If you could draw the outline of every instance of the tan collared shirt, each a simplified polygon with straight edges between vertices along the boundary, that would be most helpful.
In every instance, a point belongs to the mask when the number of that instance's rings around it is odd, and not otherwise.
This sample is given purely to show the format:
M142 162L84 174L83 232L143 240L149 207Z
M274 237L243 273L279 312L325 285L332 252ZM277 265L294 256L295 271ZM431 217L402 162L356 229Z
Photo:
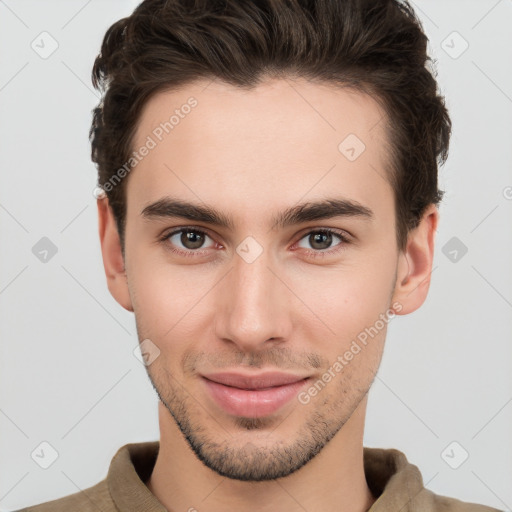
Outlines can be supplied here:
M48 502L26 508L17 512L168 512L144 483L149 479L155 463L159 447L159 441L148 442L127 444L120 448L112 459L106 478L88 489ZM403 453L395 449L388 449L364 447L364 469L369 488L377 499L368 512L502 512L497 509L482 505L460 501L454 498L437 495L424 487L421 474L417 466L409 463Z

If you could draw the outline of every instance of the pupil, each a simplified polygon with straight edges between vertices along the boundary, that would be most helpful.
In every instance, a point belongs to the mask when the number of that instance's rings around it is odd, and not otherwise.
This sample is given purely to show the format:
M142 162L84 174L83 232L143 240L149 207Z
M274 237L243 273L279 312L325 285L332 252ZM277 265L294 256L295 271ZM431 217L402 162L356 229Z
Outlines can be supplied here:
M329 246L332 239L332 235L329 233L317 233L313 235L313 241L312 246L318 249L324 249L327 247L317 247L317 243L321 245L326 243L327 241L327 246Z
M191 231L182 233L181 242L187 247L192 249L195 248L199 248L203 242L203 238L201 234Z

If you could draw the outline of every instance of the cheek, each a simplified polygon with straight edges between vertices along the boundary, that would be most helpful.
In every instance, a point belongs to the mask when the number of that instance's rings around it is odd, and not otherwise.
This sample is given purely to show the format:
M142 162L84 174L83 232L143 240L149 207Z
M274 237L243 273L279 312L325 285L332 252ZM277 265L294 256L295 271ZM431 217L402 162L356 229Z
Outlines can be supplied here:
M127 272L131 297L141 334L163 340L187 329L196 322L201 311L201 306L209 291L213 289L218 278L216 273L201 266L185 266L172 265L163 258L151 258L135 248L131 254L131 258L127 263Z
M302 299L310 311L308 318L321 320L323 324L322 330L326 330L338 340L345 340L354 336L360 331L366 327L374 324L377 319L388 310L392 287L393 272L392 264L387 265L383 263L376 265L360 261L356 264L344 266L334 269L312 269L310 274L303 273L294 277L290 276L291 283L296 295ZM319 324L315 321L315 327Z

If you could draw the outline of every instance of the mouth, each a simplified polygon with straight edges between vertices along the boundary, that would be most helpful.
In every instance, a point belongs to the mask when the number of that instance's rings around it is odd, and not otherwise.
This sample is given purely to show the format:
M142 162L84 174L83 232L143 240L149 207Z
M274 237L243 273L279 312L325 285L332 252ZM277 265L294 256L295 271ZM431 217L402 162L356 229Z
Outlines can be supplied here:
M311 378L311 377L272 372L258 375L248 375L229 373L201 375L210 396L219 407L230 415L254 418L267 416L277 411L292 400Z

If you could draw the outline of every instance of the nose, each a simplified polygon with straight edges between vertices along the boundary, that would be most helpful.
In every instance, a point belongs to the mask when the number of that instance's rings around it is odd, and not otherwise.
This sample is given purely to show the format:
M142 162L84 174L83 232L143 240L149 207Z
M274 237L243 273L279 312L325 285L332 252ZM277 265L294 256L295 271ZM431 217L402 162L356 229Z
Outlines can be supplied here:
M251 262L246 261L237 254L234 255L232 268L217 291L217 304L215 316L215 327L217 338L234 343L242 351L253 351L262 348L269 343L281 343L290 337L292 321L290 308L292 303L289 290L278 277L279 272L274 269L268 253L264 251L257 259ZM281 279L286 280L283 275Z

